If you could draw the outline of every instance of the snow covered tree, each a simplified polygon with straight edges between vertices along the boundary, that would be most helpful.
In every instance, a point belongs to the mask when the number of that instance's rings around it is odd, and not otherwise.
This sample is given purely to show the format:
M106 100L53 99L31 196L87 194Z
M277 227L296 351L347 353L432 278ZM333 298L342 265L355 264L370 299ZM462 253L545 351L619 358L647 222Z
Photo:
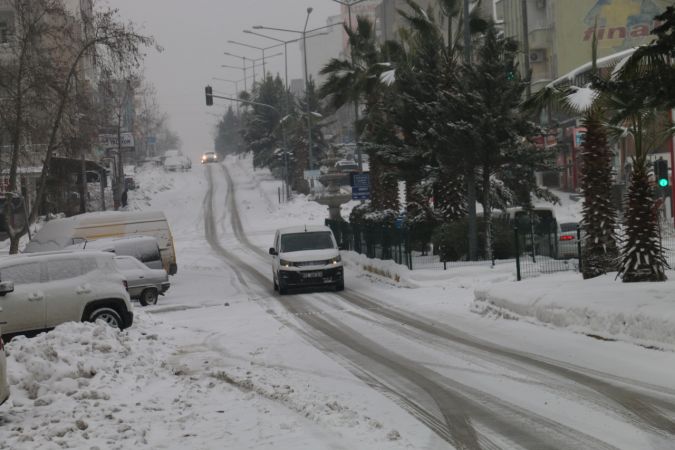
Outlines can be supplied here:
M358 17L356 30L352 30L345 26L345 31L348 35L351 57L347 59L331 59L321 71L322 75L327 75L327 79L319 91L320 96L329 100L329 103L335 110L350 102L356 102L365 105L365 116L357 125L357 140L365 142L364 147L368 151L370 159L371 206L377 210L398 209L398 189L391 177L390 171L384 166L385 162L379 153L386 144L383 140L389 131L381 127L385 122L382 108L384 97L379 75L387 68L377 44L374 26L367 18Z
M268 75L264 80L256 84L252 91L250 101L270 106L276 109L254 104L247 107L247 111L242 116L242 136L248 151L252 151L254 167L264 167L273 168L279 164L274 152L280 147L281 138L277 132L280 128L280 111L284 110L286 99L286 92L282 79Z
M439 91L438 111L439 117L436 133L445 141L447 151L439 155L442 165L449 168L461 166L463 170L476 175L485 224L485 258L490 259L492 255L492 215L496 188L538 193L533 172L547 167L551 154L535 147L531 140L542 132L519 107L527 82L519 78L516 66L518 47L516 41L503 37L491 23L483 35L476 52L476 61L470 64L464 63Z
M618 249L615 228L617 220L616 211L611 199L612 181L612 156L607 140L607 133L598 113L588 113L583 121L583 126L587 129L581 155L581 188L584 196L582 225L585 235L582 247L582 274L584 279L594 278L616 269L618 261Z
M215 150L222 156L230 154L236 154L241 152L243 148L241 140L241 124L240 117L235 113L233 108L230 106L218 124L216 129L215 144Z
M583 125L587 129L582 151L580 168L582 193L584 197L581 226L584 230L584 240L582 246L581 263L583 279L593 278L617 270L619 253L616 233L617 217L616 210L611 200L613 180L612 156L608 141L608 130L606 120L611 107L601 93L589 85L581 87L570 85L560 85L550 84L541 90L526 102L526 107L560 109L569 114L583 116ZM597 42L594 37L592 49L593 57L592 73L596 80L598 76L597 61Z

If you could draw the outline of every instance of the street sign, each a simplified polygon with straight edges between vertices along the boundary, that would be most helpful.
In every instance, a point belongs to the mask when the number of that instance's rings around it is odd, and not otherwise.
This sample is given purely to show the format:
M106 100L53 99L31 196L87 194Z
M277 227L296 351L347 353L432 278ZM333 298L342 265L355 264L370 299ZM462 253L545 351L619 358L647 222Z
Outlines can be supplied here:
M354 173L351 175L352 193L352 200L366 200L370 199L370 181L368 172L361 173Z
M147 136L146 139L146 143L149 145L156 145L157 141L157 140L156 136Z
M99 137L99 143L103 148L110 149L114 149L120 147L118 144L118 134L100 134ZM120 134L121 140L121 148L134 148L134 138L132 133L125 132Z
M321 175L320 170L316 169L318 170L304 170L303 175L305 180L317 180Z

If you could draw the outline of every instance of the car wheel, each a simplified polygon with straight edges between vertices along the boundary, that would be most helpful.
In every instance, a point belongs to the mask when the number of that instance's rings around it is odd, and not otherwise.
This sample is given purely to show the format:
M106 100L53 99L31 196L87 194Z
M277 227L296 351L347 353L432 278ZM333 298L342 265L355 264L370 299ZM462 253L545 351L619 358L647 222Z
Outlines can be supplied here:
M122 329L122 319L119 313L115 309L107 307L103 307L93 310L89 317L89 322L96 322L100 319L112 327Z
M279 278L278 285L278 290L280 295L286 295L288 292L288 288L286 284L281 280Z
M345 286L344 285L344 281L339 281L341 282L337 282L335 286L335 290L339 292L339 291L343 291Z
M158 300L158 294L157 290L153 288L150 288L143 291L142 292L139 298L139 303L143 306L156 305Z

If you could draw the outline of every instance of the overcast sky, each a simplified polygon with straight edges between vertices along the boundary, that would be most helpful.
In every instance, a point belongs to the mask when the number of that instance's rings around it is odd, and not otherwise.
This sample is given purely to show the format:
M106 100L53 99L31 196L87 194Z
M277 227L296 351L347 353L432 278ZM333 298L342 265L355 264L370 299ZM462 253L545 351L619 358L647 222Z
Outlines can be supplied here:
M204 86L209 83L219 92L234 92L234 85L212 80L212 76L236 80L242 78L242 71L220 68L222 64L241 65L241 61L224 55L225 51L245 56L260 57L261 53L257 50L228 44L227 40L236 40L261 47L273 45L272 41L244 34L242 30L257 24L281 28L302 29L308 6L313 8L308 28L325 26L327 17L339 13L339 5L330 0L109 0L110 5L119 9L120 16L137 24L144 33L153 35L164 50L161 54L150 50L145 62L145 77L157 87L161 108L170 115L172 128L179 134L183 142L183 149L186 154L197 155L213 149L213 128L218 119L214 114L222 113L223 106L216 103L212 108L205 107ZM296 44L290 44L289 49L289 78L302 78L302 69L300 53ZM283 56L269 60L267 70L283 75ZM267 32L283 39L293 39L295 34Z

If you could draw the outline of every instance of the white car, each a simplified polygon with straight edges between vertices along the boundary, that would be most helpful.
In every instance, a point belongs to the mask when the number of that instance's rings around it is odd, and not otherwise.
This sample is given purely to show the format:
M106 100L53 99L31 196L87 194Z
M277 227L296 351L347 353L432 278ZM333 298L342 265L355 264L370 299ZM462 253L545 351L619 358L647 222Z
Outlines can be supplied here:
M7 377L6 357L4 349L4 343L0 334L0 405L2 405L9 397L10 392Z
M558 224L558 244L557 253L558 258L563 259L580 258L577 234L578 224L577 222L564 222ZM583 238L583 231L582 233L582 240Z
M126 280L116 267L113 254L105 252L68 252L64 251L13 256L0 259L0 325L4 334L9 335L31 333L51 329L60 324L71 321L93 321L102 320L114 327L125 329L133 324L133 312L128 293Z
M117 256L114 261L121 273L126 277L130 298L137 299L142 306L154 305L157 303L159 295L163 295L169 289L170 285L168 278L168 274L162 269L151 269L133 256Z
M269 249L269 253L273 258L273 272L274 288L282 295L287 294L288 288L330 286L341 292L344 288L344 270L338 246L331 229L325 226L301 226L279 229L276 233L273 247Z

